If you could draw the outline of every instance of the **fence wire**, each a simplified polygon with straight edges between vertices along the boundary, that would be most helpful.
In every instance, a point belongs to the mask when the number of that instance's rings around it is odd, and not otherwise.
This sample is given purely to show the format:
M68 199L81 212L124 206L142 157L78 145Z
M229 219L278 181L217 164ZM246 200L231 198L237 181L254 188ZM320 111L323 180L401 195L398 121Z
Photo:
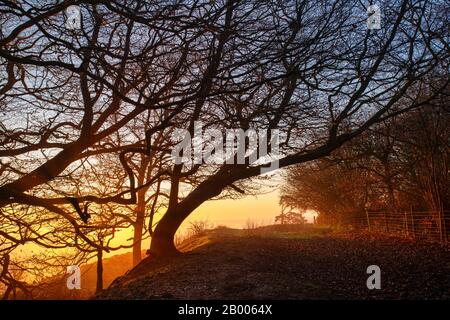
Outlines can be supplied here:
M450 240L450 211L405 211L399 212L377 211L367 211L353 217L345 222L361 228L366 228L370 231L380 231L408 237L420 240L437 241L449 244Z

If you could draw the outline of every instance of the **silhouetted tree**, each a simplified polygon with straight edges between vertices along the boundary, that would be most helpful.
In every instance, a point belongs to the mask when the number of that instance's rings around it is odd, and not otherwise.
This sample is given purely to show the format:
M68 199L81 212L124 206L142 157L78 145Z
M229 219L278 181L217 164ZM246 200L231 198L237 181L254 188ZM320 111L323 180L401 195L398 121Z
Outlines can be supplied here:
M157 256L177 253L173 240L174 234L184 220L202 203L225 194L234 198L246 192L246 186L269 176L258 177L270 166L281 168L325 157L376 124L432 102L449 81L445 77L427 98L418 99L417 84L426 82L430 74L446 74L448 58L444 2L388 1L383 2L383 21L381 30L368 30L366 5L337 0L331 1L268 2L234 0L189 2L143 1L67 1L44 4L6 1L1 3L0 64L3 76L0 84L1 144L0 205L3 219L15 221L17 209L22 206L37 208L33 215L44 225L43 216L62 219L71 226L72 238L97 251L107 249L92 239L83 220L94 213L83 209L107 204L136 205L139 190L169 183L167 197L159 198L159 206L166 209L152 233L150 253ZM191 166L161 161L140 186L136 181L136 172L133 163L139 155L157 157L169 154L177 142L166 136L178 128L184 128L193 136L197 120L210 129L253 129L260 133L278 129L281 137L279 155L274 154L276 140L269 139L269 156L252 163L247 153L243 164L198 164ZM117 158L121 165L121 181L116 190L103 179L100 185L108 185L104 193L95 191L95 182L88 187L78 185L76 177L81 177L86 163L100 155ZM72 4L78 5L81 12L81 29L66 28L63 11ZM139 138L130 134L126 125L145 114L149 119ZM1 236L9 241L21 241L5 232ZM136 216L142 221L142 199ZM122 138L115 143L109 143L114 134ZM36 232L33 221L28 228L31 233ZM164 141L155 142L158 137L164 137Z

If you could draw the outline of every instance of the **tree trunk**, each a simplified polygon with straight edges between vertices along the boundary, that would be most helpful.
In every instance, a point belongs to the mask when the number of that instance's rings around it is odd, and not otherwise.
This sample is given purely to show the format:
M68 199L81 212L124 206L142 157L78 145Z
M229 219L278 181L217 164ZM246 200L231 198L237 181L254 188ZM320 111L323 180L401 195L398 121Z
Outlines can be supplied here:
M12 291L12 285L8 285L3 295L2 300L8 300L9 298L9 296Z
M132 250L133 252L133 266L135 266L141 261L142 257L141 253L142 247L142 235L144 223L145 206L138 205L135 210L136 220L134 225L133 246Z
M174 244L174 237L176 232L184 220L191 212L181 212L181 210L168 210L161 220L158 223L155 229L151 240L151 244L149 252L150 256L171 256L175 255L179 253Z
M206 181L200 185L183 200L181 202L169 207L165 214L158 223L154 231L151 241L150 250L147 252L152 256L172 256L180 253L179 252L174 245L174 237L176 232L186 218L199 206L204 202L220 194L225 185L218 184L211 181Z
M101 249L100 248L97 252L97 274L96 289L96 293L98 293L102 291L103 289L103 272L102 253L103 253Z
M134 230L133 241L133 249L132 247L133 255L133 266L135 266L140 262L142 258L141 251L142 241L142 237L145 219L146 201L145 196L148 188L143 188L138 191L137 196L137 201L136 205L134 209L134 214L136 218L135 222L133 226ZM142 185L144 183L146 163L143 163L138 181L138 185Z

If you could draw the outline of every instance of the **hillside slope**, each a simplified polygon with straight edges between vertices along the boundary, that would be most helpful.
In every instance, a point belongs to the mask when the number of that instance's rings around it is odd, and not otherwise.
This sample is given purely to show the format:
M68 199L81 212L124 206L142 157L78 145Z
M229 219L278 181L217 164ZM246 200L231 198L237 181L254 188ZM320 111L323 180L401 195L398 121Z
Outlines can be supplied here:
M97 274L96 273L96 262L92 262L81 266L81 290L68 290L66 283L67 276L65 273L59 277L50 278L44 283L37 286L33 291L33 299L55 299L59 300L70 299L89 299L95 294ZM125 274L128 270L132 269L132 252L120 254L103 259L103 282L106 289L116 278ZM142 251L142 256L145 257L145 251ZM20 297L24 299L27 297Z
M289 231L264 228L248 234L242 231L232 230L215 230L204 235L195 237L183 244L185 253L181 256L159 260L145 259L135 268L122 277L113 282L112 286L96 297L100 299L363 299L450 299L450 253L448 249L438 245L416 243L408 240L363 234L335 234L306 230ZM380 266L382 274L382 290L368 290L366 284L368 275L366 271L368 266L375 264Z

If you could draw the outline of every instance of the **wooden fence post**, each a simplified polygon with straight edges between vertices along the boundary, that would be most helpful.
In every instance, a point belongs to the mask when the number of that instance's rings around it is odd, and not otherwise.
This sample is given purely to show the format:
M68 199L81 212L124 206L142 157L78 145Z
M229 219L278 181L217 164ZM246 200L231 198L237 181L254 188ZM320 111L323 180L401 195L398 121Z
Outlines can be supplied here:
M413 211L412 206L410 210L412 225L412 231L414 239L416 238L415 228L415 224Z
M385 222L386 232L389 232L389 223L388 221L386 212L384 212L384 218Z
M366 216L368 228L369 232L371 232L370 218L369 217L368 211L366 208L365 213L366 211Z
M407 216L407 212L405 210L404 214L405 228L405 233L408 238L409 235L408 220Z
M446 212L444 211L444 207L442 201L440 206L441 212L441 226L443 237L443 242L446 243L448 242L447 226L446 223Z

